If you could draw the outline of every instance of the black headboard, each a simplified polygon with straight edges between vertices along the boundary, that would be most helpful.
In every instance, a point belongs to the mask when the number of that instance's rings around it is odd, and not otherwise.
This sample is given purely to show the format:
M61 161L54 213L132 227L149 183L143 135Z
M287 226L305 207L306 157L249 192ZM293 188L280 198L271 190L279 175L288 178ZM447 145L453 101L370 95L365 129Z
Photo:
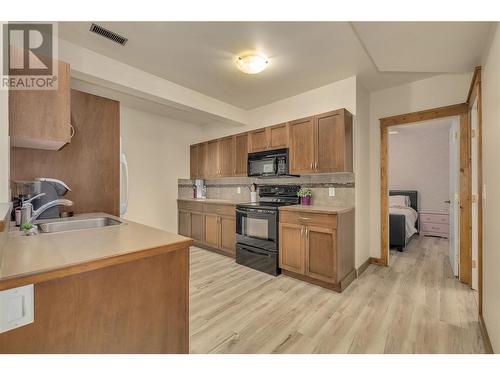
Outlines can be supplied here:
M389 193L390 196L400 195L407 196L410 198L410 205L414 210L418 212L418 192L414 190L390 190Z

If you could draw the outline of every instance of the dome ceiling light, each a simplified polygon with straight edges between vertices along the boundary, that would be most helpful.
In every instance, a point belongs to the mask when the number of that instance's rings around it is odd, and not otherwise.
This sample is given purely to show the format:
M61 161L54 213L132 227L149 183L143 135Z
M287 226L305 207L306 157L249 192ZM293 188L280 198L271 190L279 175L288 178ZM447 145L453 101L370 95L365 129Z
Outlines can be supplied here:
M258 53L250 53L246 54L237 56L236 64L241 71L247 74L256 74L261 72L266 68L268 64L268 60L266 56L262 54Z

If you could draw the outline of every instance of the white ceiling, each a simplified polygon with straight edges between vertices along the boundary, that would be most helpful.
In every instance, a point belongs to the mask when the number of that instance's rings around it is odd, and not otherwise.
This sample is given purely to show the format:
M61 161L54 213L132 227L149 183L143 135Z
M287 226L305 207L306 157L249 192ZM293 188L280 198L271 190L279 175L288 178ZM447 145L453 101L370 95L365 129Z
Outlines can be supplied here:
M431 131L440 131L448 129L452 126L453 123L458 122L458 115L449 117L419 122L394 126L390 127L389 131L396 131L400 134L413 134L417 136L427 133Z
M490 24L449 22L443 23L412 23L358 22L353 24L346 22L97 22L101 25L130 39L125 46L121 46L88 31L91 22L63 22L59 24L60 37L84 47L243 109L251 109L355 75L370 92L421 79L438 73L471 71L478 62L486 42ZM246 75L237 69L233 61L235 55L250 49L260 50L269 56L269 67L259 75Z

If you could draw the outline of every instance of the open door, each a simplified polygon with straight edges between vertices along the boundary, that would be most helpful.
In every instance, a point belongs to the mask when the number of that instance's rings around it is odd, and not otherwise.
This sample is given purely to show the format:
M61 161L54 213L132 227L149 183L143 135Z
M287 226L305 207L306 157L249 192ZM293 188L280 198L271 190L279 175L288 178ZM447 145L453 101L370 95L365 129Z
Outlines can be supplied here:
M479 195L478 176L478 136L477 138L478 127L477 96L471 108L471 197L472 195L471 204L471 230L472 236L471 241L472 269L471 288L478 291L478 245L479 237L478 226L479 204L478 199Z
M450 228L449 251L449 258L454 276L459 276L459 191L459 128L458 121L455 120L450 128L449 145L449 214Z

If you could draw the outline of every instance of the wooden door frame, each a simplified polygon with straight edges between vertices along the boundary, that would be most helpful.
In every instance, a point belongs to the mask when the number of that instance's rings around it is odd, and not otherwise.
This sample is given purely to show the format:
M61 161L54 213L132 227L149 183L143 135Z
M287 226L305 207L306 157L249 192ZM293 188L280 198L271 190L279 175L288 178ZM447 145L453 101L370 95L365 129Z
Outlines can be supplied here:
M479 315L482 319L483 286L483 279L482 275L483 271L483 189L482 166L482 94L481 67L479 66L475 68L467 99L469 115L477 98L477 116L478 118L476 134L478 147L477 152L477 167L478 189L478 195L477 199L478 203L478 224L477 222L478 230L478 286L479 304L478 302ZM468 120L471 122L471 118Z
M460 197L461 209L460 216L460 242L464 241L464 247L460 251L462 261L462 250L469 249L464 254L464 268L467 263L467 256L471 256L470 247L471 240L470 233L470 216L471 212L470 201L470 183L462 186L462 180L470 180L470 138L467 129L470 128L468 118L469 105L465 103L442 107L383 118L380 119L380 197L381 206L380 209L381 233L381 254L380 258L373 258L372 262L380 265L389 266L389 219L388 198L389 194L388 183L388 131L390 127L399 125L420 122L447 117L460 116L460 122ZM468 150L468 152L462 158L462 150ZM470 280L470 269L468 280ZM466 272L463 276L468 276Z

